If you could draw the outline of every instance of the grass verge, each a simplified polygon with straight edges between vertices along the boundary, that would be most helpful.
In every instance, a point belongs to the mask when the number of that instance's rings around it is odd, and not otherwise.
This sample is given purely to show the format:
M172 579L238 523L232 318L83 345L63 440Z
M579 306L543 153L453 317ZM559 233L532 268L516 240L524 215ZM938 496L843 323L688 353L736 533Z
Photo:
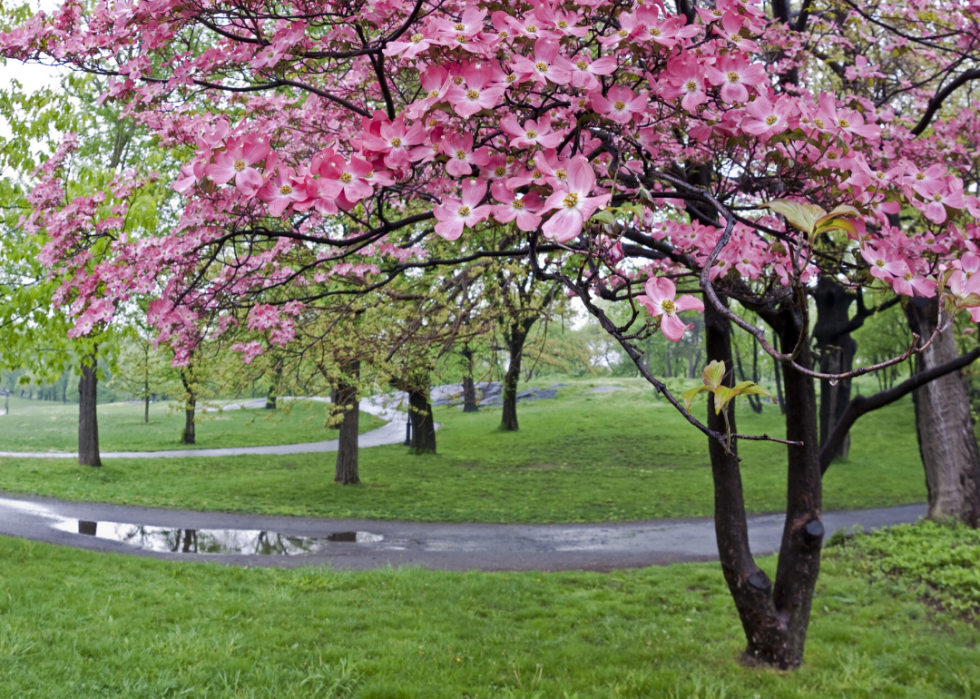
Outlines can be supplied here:
M7 697L56 699L194 697L412 699L668 697L674 699L976 698L979 657L976 627L954 615L932 609L898 579L869 577L847 547L826 560L815 595L804 668L786 673L741 666L742 632L717 564L687 564L611 573L451 573L402 568L354 573L315 568L291 570L249 569L108 555L0 538L0 683ZM771 574L774 559L760 561Z
M437 409L439 455L413 456L400 446L363 449L360 454L361 487L344 487L333 484L334 454L316 454L275 457L189 458L149 460L106 460L103 469L84 468L64 460L0 458L0 490L64 498L170 508L310 516L443 521L513 522L617 521L712 515L713 493L705 438L664 402L624 381L629 390L600 394L589 393L590 384L580 383L562 388L558 399L519 404L520 432L499 432L499 408L468 415L454 408ZM824 510L855 509L925 501L926 490L916 442L912 405L908 399L863 417L853 429L850 460L832 465L824 479ZM771 443L745 442L739 444L748 510L755 513L784 510L786 483L785 446ZM784 419L773 406L757 416L740 405L739 430L782 436Z
M296 402L276 411L262 409L197 412L196 445L186 445L181 441L185 422L185 412L172 410L166 403L151 404L149 423L143 423L143 406L130 403L115 403L100 405L98 409L100 447L104 451L147 451L181 449L261 446L321 441L338 438L339 430L325 427L328 414L328 404ZM78 442L78 406L38 402L32 406L23 406L0 418L0 450L44 452L51 451L76 451ZM362 412L358 423L362 432L381 426L385 422Z

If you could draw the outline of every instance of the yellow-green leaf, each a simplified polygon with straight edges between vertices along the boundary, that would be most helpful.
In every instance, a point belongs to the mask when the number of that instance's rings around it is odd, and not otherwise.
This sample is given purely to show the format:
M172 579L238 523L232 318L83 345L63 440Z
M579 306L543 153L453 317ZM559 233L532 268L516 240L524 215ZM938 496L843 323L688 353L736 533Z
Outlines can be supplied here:
M818 205L795 202L783 199L777 199L766 204L761 208L768 208L785 217L790 224L802 231L813 235L817 221L826 216L827 212Z
M702 373L702 378L704 385L714 389L720 385L725 373L725 364L716 360L712 360L704 369Z
M686 409L690 412L695 397L701 392L711 390L705 386L699 386L685 392L682 397Z

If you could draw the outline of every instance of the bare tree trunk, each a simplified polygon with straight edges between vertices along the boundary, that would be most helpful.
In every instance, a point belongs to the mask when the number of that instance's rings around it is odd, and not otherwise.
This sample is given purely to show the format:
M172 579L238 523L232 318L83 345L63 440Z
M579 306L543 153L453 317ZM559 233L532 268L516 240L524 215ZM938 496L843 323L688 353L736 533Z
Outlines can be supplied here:
M508 369L504 377L502 389L502 420L500 429L504 431L519 431L516 406L517 402L518 384L520 376L520 368L524 346L531 323L515 323L511 325L507 341L510 359Z
M343 417L341 422L334 482L344 485L360 484L358 468L359 394L358 380L360 369L360 361L354 360L344 366L345 377L338 381L334 392L335 409L342 412Z
M144 423L148 425L149 414L150 400L150 396L147 392L144 397Z
M411 424L411 446L410 451L415 454L436 453L436 436L434 424L432 407L429 401L429 390L427 386L423 388L414 388L408 391L409 397L409 417Z
M79 420L78 459L80 465L101 467L98 433L97 406L97 347L89 356L84 358L81 368L81 377L79 383Z
M186 444L195 444L195 424L196 398L195 387L193 383L193 377L189 377L184 371L181 371L181 379L187 395L185 406L185 427L182 434L182 441Z
M920 453L924 465L929 503L928 517L934 519L950 517L963 521L974 527L980 526L980 456L974 432L974 424L970 410L969 393L963 377L957 370L914 390L913 396ZM917 355L916 366L917 374L959 357L952 325L939 335L930 347ZM938 299L915 298L905 309L911 329L925 342L935 330L938 316Z
M463 412L468 413L477 412L479 408L477 401L476 391L473 378L473 353L469 346L465 346L461 352L462 356L467 360L467 372L463 379L463 400L464 398Z
M786 415L786 409L782 386L781 373L780 366L776 359L772 357L774 374L774 380L776 385L777 397L777 402L780 407L781 414ZM773 347L778 347L778 339L774 331L773 336Z
M838 374L852 370L857 344L850 334L852 327L863 324L863 304L858 306L858 313L853 322L849 317L850 308L858 298L856 294L848 290L827 276L821 276L813 294L817 310L817 318L813 331L817 360L821 373ZM850 401L852 381L848 378L833 382L824 379L820 381L819 432L821 446L825 444L834 427L843 415ZM849 453L850 438L847 434L840 443L834 456L846 459Z
M802 661L811 602L819 568L819 559L823 530L820 520L820 473L816 449L816 404L812 381L789 367L785 376L789 404L787 408L787 438L804 441L805 447L789 447L788 472L787 518L781 545L775 585L756 564L749 548L748 530L736 443L729 454L715 439L709 441L715 496L715 524L721 565L747 637L746 658L783 668L797 667ZM705 306L707 359L723 361L729 369L732 365L731 330L729 322L709 304ZM773 315L784 343L795 344L799 324L791 309ZM715 415L711 397L708 408L708 426L723 434L726 429L724 415ZM807 367L812 361L805 346L797 361ZM733 404L729 407L731 430L736 431ZM726 384L732 386L733 374L727 373Z

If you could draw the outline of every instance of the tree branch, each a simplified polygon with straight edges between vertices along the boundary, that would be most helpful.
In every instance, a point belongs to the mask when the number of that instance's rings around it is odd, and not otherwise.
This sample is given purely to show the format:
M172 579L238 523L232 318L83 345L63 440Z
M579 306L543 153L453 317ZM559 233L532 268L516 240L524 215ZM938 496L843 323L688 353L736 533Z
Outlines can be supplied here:
M957 89L969 81L980 78L980 69L972 69L962 73L934 96L929 101L926 110L915 127L911 130L912 136L919 136L926 129L945 100Z
M819 454L821 474L826 472L845 437L858 418L865 414L894 402L916 389L938 378L967 366L980 357L980 347L967 354L918 374L890 389L870 396L859 395L852 399L821 449Z

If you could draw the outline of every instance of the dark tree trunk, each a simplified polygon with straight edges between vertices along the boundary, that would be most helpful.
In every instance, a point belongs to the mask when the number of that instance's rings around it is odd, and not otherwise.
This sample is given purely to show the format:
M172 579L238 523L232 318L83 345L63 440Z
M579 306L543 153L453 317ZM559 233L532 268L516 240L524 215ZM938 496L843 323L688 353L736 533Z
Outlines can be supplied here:
M501 431L515 431L519 430L516 407L521 361L530 323L515 323L511 325L507 340L509 352L509 366L504 378L502 389L502 402L503 400Z
M788 400L786 424L789 439L805 441L805 447L789 447L787 513L775 584L757 566L750 551L742 485L735 443L729 454L716 440L709 440L715 498L715 524L721 565L747 637L746 655L749 659L783 668L797 667L802 661L811 602L819 568L819 558L823 529L820 519L820 472L816 449L816 408L813 382L791 369L785 372ZM727 369L732 367L731 332L730 323L710 305L706 304L705 316L707 359L725 361ZM783 344L795 345L800 324L789 309L774 316ZM708 426L719 432L726 432L724 415L714 415L713 398L709 398ZM805 347L798 360L805 367L812 361ZM729 421L735 433L734 406L729 406ZM733 378L730 371L725 378L727 385L732 385Z
M150 396L148 392L144 397L144 423L148 425L149 414L150 400Z
M781 370L780 365L775 358L772 357L774 374L774 380L776 385L777 401L782 415L786 415L786 408L783 394L782 385ZM773 336L773 347L779 347L779 342L778 337L774 331ZM779 351L785 351L780 349Z
M467 346L465 346L461 352L462 356L467 360L467 372L463 379L463 400L464 398L463 412L466 413L478 412L478 407L476 391L473 378L473 351Z
M813 332L816 354L820 372L831 374L843 373L852 370L857 344L850 333L854 325L849 318L849 311L857 296L830 278L821 275L813 295L817 309L817 318ZM851 379L842 379L835 383L828 380L820 380L820 406L819 433L821 446L826 443L828 437L846 409L851 396ZM848 458L850 439L848 434L841 442L834 457Z
M428 387L409 390L409 417L411 424L411 452L415 454L436 453L436 437L432 407L429 401L429 389Z
M342 412L334 482L345 485L359 484L358 461L359 394L358 382L360 367L360 361L353 361L344 366L345 376L337 383L334 393L335 409Z
M276 410L277 406L277 399L275 393L275 385L270 385L269 391L266 398L265 409Z
M101 463L99 446L97 412L97 376L96 349L83 361L81 369L82 374L79 383L79 420L78 459L80 465L100 467Z
M920 452L925 471L929 506L928 517L934 519L952 517L976 527L980 522L980 457L974 431L974 422L970 411L969 392L963 376L958 371L950 373L915 390L913 395ZM916 298L905 307L910 328L920 336L920 342L926 342L936 328L939 301L935 297L931 299ZM955 328L951 326L938 336L930 347L917 355L916 370L922 372L957 358L959 354L955 341Z
M193 383L193 379L188 377L184 372L181 372L181 377L187 396L185 406L185 427L182 434L182 441L186 444L195 444L195 424L196 398L195 387Z

